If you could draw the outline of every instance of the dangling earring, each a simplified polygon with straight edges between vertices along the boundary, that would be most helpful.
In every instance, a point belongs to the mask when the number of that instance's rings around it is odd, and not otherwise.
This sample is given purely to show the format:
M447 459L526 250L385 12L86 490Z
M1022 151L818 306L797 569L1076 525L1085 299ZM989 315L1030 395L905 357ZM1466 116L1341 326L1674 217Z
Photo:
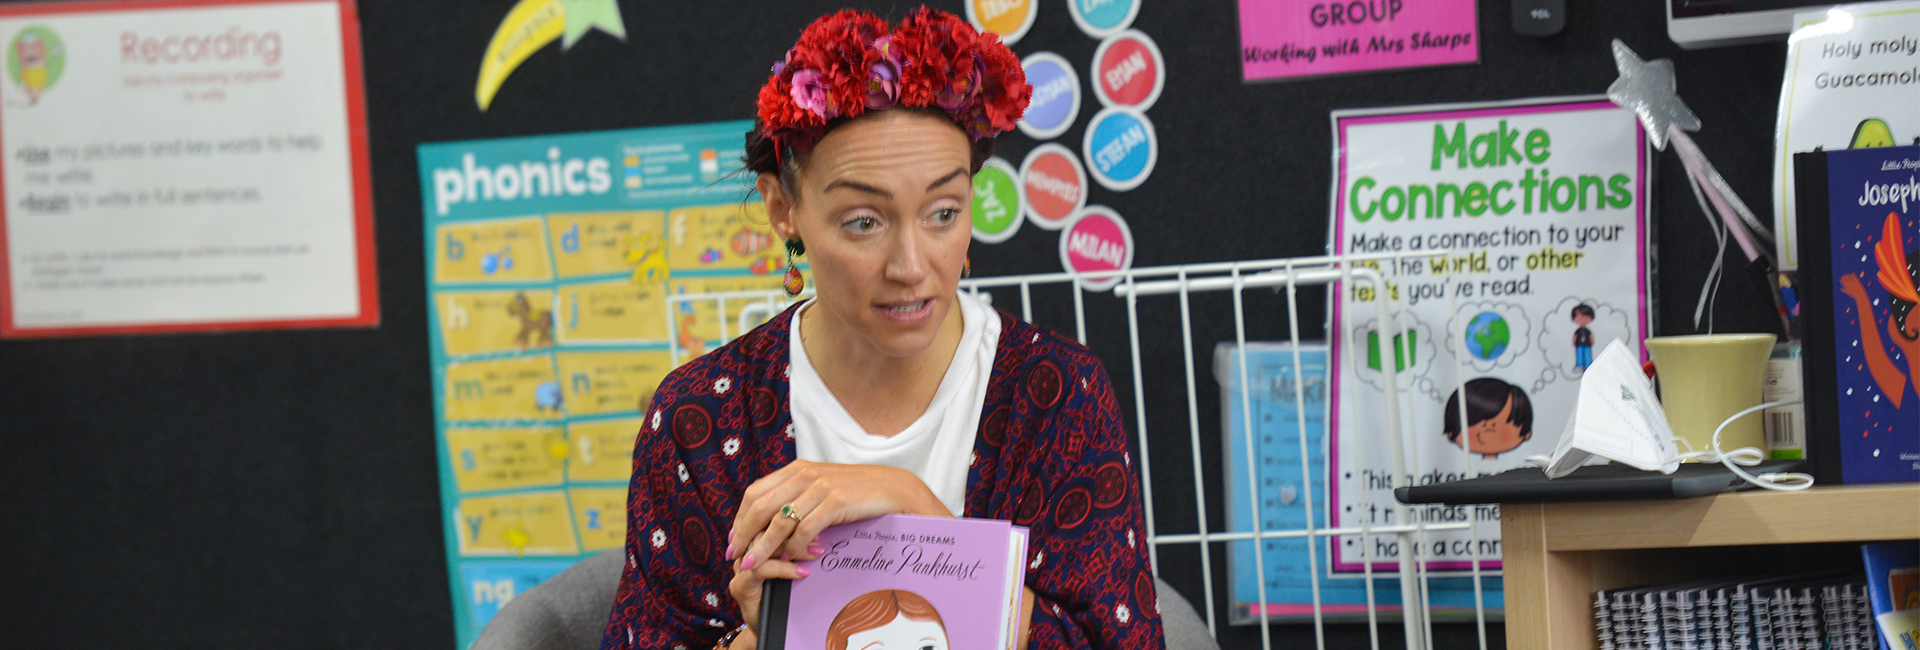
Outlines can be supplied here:
M790 297L798 296L805 288L805 280L794 261L794 257L805 253L804 246L798 238L785 240L785 247L787 255L787 264L783 280L783 288Z
M962 278L970 278L971 274L971 263L970 256L968 256L963 263L963 269Z

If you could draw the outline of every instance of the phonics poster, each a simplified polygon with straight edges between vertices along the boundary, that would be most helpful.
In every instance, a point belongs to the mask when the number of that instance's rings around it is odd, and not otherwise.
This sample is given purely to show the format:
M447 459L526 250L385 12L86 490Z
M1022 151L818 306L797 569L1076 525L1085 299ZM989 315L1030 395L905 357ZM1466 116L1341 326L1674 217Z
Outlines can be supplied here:
M0 11L0 289L0 336L17 337L221 329L373 325L379 323L358 21L351 0L164 0L159 2L10 4Z
M1334 254L1413 252L1403 262L1377 265L1393 297L1405 307L1398 323L1379 323L1374 288L1350 282L1334 302L1331 387L1331 519L1333 527L1404 524L1391 488L1494 473L1525 464L1526 456L1551 453L1573 406L1581 376L1596 352L1615 339L1639 345L1648 329L1648 149L1634 114L1600 98L1548 100L1333 113L1337 149L1331 233ZM1404 548L1393 536L1348 537L1334 544L1332 570L1352 574L1371 561L1375 571L1396 571L1403 553L1413 553L1435 570L1497 567L1501 549L1498 506L1423 506L1409 510L1416 519L1436 524L1473 522L1473 529L1430 534L1418 549ZM1383 408L1385 364L1392 364L1400 395L1401 432L1390 431ZM1404 475L1394 475L1389 435L1408 440Z
M752 124L737 122L423 145L418 149L426 242L430 337L444 524L459 646L465 648L506 601L585 557L625 545L625 501L640 414L671 365L675 346L685 361L718 344L720 314L709 304L667 310L666 294L777 289L786 258L745 175L739 175L742 137Z

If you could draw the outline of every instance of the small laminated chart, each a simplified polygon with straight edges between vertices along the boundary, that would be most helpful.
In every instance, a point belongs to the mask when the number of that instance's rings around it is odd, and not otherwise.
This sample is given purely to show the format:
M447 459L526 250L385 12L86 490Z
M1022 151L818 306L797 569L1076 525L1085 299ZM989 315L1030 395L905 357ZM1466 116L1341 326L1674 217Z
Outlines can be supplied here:
M1366 621L1368 598L1365 573L1331 571L1327 539L1354 547L1363 541L1361 536L1318 537L1314 543L1304 536L1310 518L1314 530L1329 529L1327 469L1328 351L1324 344L1247 343L1245 351L1245 383L1241 371L1241 348L1225 342L1215 348L1214 372L1221 394L1228 531L1250 534L1257 512L1260 532L1285 534L1260 541L1258 557L1252 542L1229 542L1228 572L1231 577L1230 621L1238 625L1260 620L1261 582L1264 577L1266 612L1273 622L1310 621L1314 613L1314 588L1317 582L1321 615L1331 621ZM1428 593L1436 620L1473 616L1474 596L1472 578L1459 572L1433 572ZM1400 606L1399 582L1383 573L1374 579L1373 597L1383 615L1396 616ZM1500 577L1482 576L1488 610L1503 608ZM1251 427L1253 472L1249 472L1248 423ZM1394 543L1393 535L1375 535L1372 543ZM1396 505L1390 502L1369 505L1384 511ZM1248 476L1256 477L1255 491L1249 492ZM1304 448L1300 433L1307 432Z

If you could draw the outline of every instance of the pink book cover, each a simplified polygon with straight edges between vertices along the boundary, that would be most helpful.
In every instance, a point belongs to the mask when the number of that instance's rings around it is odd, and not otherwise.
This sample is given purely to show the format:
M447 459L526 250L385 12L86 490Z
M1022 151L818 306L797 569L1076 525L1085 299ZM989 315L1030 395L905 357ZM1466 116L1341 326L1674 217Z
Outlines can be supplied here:
M1011 627L1024 577L1027 529L999 520L891 515L827 528L818 538L827 551L817 559L800 563L810 576L784 584L769 584L762 648L783 648L787 650L931 650L1008 648L1016 628Z

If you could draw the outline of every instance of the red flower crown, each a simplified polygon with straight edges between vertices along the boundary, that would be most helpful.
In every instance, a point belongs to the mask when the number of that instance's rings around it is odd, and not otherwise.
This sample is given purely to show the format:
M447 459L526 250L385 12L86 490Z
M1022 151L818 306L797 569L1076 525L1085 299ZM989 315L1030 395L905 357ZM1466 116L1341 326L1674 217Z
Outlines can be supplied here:
M1013 129L1027 106L1032 93L1019 60L995 33L980 33L957 15L922 7L909 14L895 30L872 12L845 10L820 18L807 27L782 61L776 62L758 97L758 115L764 135L797 152L807 152L825 133L830 120L897 106L940 108L976 141Z

